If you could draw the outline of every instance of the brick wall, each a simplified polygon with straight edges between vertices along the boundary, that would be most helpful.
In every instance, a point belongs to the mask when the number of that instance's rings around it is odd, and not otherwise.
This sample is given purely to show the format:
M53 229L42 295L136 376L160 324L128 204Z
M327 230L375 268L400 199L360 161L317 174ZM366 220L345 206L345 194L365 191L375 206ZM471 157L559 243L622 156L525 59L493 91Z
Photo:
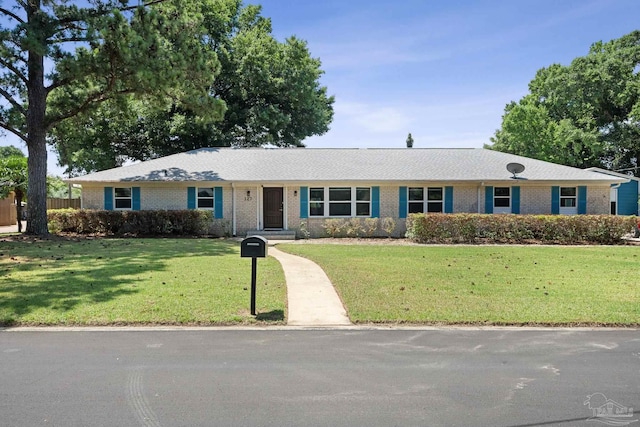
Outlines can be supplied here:
M163 185L141 186L141 209L187 209L187 186L177 186ZM260 192L259 186L236 186L236 234L240 236L257 227ZM454 186L453 205L455 213L471 213L484 212L485 187L474 185ZM549 214L551 210L551 186L521 186L521 214ZM394 236L403 236L407 220L398 218L399 212L399 185L380 186L380 219L388 217L394 218L397 224ZM300 186L289 186L284 189L284 198L287 203L285 214L288 229L297 231L300 238ZM588 214L609 214L609 186L588 186ZM82 207L86 209L104 209L104 187L83 186L82 197ZM321 237L327 235L323 226L326 218L309 218L304 220L306 228L312 237ZM230 223L233 217L232 188L227 186L223 188L224 210L224 219Z
M533 187L521 186L520 201L520 214L551 214L551 186L539 187Z

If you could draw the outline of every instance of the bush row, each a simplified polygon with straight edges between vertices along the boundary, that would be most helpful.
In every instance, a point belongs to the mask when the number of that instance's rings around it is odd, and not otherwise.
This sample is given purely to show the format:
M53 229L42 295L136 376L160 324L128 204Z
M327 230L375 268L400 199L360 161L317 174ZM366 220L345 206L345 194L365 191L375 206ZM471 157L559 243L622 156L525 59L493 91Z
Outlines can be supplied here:
M530 243L534 241L558 244L579 244L584 243L607 244L619 244L623 236L633 231L636 223L636 217L604 215L578 215L574 216L554 215L497 215L475 214L410 214L407 220L407 237L419 243Z
M53 233L64 232L84 234L124 235L141 236L164 235L226 235L230 233L226 224L219 220L213 221L212 211L196 210L161 210L125 211L86 210L62 209L48 211L49 230Z
M323 220L322 227L325 232L326 236L335 238L346 237L383 237L381 236L391 237L396 229L397 224L395 219L390 217L383 218L331 218ZM307 238L302 230L307 227L301 227L301 235Z

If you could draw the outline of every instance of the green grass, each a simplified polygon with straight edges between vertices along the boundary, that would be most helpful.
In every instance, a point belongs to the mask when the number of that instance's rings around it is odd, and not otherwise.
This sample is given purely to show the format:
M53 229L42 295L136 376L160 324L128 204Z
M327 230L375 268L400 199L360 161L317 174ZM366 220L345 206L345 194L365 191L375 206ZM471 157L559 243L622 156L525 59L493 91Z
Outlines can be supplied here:
M584 246L570 247L526 246L445 246L297 245L277 245L282 250L314 260L324 269L338 290L352 321L361 323L374 322L397 322L437 324L551 325L640 325L640 247Z
M284 323L286 307L286 290L284 276L279 263L272 258L258 260L257 297L257 317L249 314L250 297L251 260L239 257L239 243L209 239L68 239L40 240L2 236L0 243L0 325L102 325L155 324L207 325L249 323Z

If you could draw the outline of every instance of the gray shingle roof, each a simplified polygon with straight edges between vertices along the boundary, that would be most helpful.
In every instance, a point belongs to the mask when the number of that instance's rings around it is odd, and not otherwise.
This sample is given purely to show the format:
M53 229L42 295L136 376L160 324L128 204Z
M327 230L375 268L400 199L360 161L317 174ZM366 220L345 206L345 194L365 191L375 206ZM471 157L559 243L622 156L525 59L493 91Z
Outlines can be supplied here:
M217 181L238 182L375 181L434 181L449 182L510 180L512 174L505 169L508 163L515 162L523 164L526 169L518 178L530 181L561 181L620 182L620 178L593 172L485 149L421 149L417 148L387 149L313 149L307 148L273 149L254 148L250 149L216 148L204 148L95 173L66 180L75 183L106 182L128 182Z

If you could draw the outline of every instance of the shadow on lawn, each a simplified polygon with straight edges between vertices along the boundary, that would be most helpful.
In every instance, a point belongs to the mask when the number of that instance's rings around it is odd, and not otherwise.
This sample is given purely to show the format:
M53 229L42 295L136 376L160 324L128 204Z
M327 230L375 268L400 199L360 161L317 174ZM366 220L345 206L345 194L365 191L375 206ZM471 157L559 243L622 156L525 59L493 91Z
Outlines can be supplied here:
M277 310L273 310L269 312L261 313L257 313L256 316L256 320L259 321L284 321L285 317L284 315L284 311L279 309Z
M62 312L70 311L81 303L100 303L109 301L120 296L137 293L136 284L143 279L139 277L166 269L166 260L182 257L217 256L231 255L239 252L237 242L206 239L61 239L41 240L26 238L0 239L0 325L7 326L18 323L21 317L42 308Z

